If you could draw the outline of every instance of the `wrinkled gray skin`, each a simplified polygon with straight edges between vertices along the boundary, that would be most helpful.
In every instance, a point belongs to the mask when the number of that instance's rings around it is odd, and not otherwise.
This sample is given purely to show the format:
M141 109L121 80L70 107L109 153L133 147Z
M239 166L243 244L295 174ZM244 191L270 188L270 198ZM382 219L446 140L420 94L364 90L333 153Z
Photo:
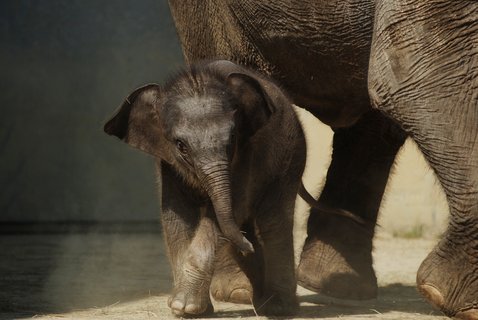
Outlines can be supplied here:
M192 63L200 59L225 58L256 68L276 79L288 92L295 103L306 108L334 129L333 155L325 186L319 201L331 207L348 210L368 221L368 232L361 231L350 221L312 209L308 224L308 235L301 257L298 273L298 283L312 290L340 298L368 299L376 296L377 285L371 257L372 241L378 211L391 166L407 135L413 138L438 177L447 197L451 213L449 227L441 240L421 265L417 275L418 288L428 301L450 316L466 319L478 319L478 4L475 0L450 1L446 0L413 1L409 0L319 0L315 1L205 0L188 1L170 0L170 5L187 63ZM223 269L217 269L213 283L215 298L230 301L246 301L245 297L236 295L237 290L248 291L248 282L224 255ZM232 288L228 281L235 274Z
M162 187L162 223L174 277L174 287L169 303L173 313L179 316L212 312L209 292L217 255L226 255L234 260L235 265L239 265L252 284L253 302L258 313L269 315L285 315L295 313L297 306L292 234L294 205L305 163L305 142L303 132L290 102L276 85L270 81L228 61L216 61L196 65L178 75L163 87L154 84L141 87L132 93L105 127L107 133L118 137L133 146L155 156Z

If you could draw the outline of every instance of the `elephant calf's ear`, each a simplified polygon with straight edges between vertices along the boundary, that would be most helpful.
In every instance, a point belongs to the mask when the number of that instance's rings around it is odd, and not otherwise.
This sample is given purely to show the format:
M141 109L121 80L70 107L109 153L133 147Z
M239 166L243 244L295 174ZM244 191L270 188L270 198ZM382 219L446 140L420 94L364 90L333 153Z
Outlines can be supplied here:
M229 89L239 102L239 108L244 114L248 123L247 126L251 131L250 133L252 134L264 125L272 113L273 109L269 98L264 90L258 80L251 76L240 73L231 73L227 79L227 84Z
M160 157L160 132L159 113L158 106L160 98L160 87L156 84L148 84L133 91L125 100L116 113L104 126L104 130L107 134L116 136L130 145L143 151L156 156Z

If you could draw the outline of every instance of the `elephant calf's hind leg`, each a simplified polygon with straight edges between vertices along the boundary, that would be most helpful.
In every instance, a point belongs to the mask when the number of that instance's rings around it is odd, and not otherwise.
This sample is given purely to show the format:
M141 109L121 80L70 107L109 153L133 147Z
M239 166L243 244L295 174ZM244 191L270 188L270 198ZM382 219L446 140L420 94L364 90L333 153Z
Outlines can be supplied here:
M243 304L252 304L252 287L250 281L237 262L237 251L231 244L227 243L220 248L217 254L214 273L211 285L211 294L215 300L220 301Z

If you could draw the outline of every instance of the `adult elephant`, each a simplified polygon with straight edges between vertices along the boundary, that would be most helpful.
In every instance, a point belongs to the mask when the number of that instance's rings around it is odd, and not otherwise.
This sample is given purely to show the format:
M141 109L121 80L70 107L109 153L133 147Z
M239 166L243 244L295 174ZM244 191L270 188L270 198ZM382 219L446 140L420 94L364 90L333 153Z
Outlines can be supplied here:
M316 1L206 0L186 1L170 0L170 5L187 63L213 58L226 58L259 69L275 78L290 94L295 103L305 108L334 129L333 154L325 186L319 201L329 206L353 212L367 221L367 232L349 220L312 210L308 223L308 234L298 269L298 281L304 287L336 297L364 299L376 296L377 284L372 265L372 240L378 211L393 160L407 136L412 137L437 175L447 197L451 214L449 226L443 237L421 265L417 277L418 288L428 301L450 316L466 319L478 319L478 3L474 0L430 0L417 2L410 0L320 0ZM218 299L234 301L247 300L247 280L240 274L232 278L230 274L237 271L233 261L226 256L218 262L213 294Z

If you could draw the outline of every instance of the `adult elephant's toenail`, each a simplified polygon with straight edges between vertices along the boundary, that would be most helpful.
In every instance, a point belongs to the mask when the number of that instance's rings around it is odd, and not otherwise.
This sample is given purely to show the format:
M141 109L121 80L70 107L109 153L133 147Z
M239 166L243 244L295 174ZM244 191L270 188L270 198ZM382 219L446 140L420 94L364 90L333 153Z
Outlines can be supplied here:
M459 312L454 316L456 319L467 320L478 320L478 309L473 309L475 308Z
M443 309L445 302L445 300L443 296L437 288L432 285L426 284L422 284L418 286L418 288L419 292L432 304L436 307L440 309Z

